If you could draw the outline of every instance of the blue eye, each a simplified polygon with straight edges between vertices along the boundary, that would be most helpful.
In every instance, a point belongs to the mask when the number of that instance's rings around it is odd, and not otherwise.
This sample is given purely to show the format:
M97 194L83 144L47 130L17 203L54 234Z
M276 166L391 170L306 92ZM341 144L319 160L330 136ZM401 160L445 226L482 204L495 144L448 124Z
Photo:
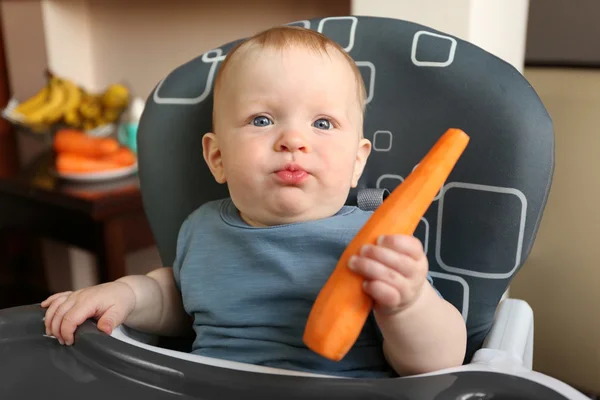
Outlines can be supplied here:
M322 118L317 120L316 120L313 125L314 126L319 129L328 130L333 128L333 127L330 121L326 119Z
M262 116L258 116L253 119L253 125L260 127L262 127L270 125L273 123L268 117Z

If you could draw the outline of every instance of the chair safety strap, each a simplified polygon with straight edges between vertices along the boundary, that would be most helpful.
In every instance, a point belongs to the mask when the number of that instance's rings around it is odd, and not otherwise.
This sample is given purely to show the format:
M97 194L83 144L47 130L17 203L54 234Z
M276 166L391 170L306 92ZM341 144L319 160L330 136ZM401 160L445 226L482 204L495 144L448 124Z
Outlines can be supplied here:
M357 204L359 208L365 211L373 211L379 207L385 199L390 193L388 189L382 188L366 188L358 191L357 196Z

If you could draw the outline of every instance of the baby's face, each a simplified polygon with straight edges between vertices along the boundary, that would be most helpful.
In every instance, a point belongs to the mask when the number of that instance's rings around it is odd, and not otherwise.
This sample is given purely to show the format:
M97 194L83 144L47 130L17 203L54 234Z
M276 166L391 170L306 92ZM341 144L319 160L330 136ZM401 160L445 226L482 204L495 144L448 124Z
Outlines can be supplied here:
M331 49L327 54L320 54L312 50L295 47L283 50L259 50L255 48L240 49L246 53L228 67L215 102L215 133L204 136L205 157L217 181L227 183L232 200L248 223L258 226L282 224L317 219L333 215L343 206L351 186L356 185L370 151L370 143L362 137L363 120L355 75L343 56Z

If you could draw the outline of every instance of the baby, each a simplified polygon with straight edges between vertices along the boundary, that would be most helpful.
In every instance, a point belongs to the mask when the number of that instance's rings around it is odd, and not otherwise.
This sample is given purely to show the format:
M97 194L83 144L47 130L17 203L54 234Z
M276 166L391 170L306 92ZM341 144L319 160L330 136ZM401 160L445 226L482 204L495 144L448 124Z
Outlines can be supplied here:
M98 328L108 334L121 323L138 330L161 335L182 335L193 325L196 336L192 352L202 355L272 367L351 377L385 377L423 373L462 364L466 346L466 328L460 312L437 293L428 274L428 262L419 239L404 235L381 236L375 245L365 246L349 263L348 268L365 278L364 291L374 299L374 309L352 350L339 362L330 361L310 351L302 342L303 330L314 300L334 268L343 250L372 214L344 204L351 188L356 186L371 150L371 144L362 134L366 93L363 80L353 60L339 45L314 31L295 27L275 27L246 40L231 51L220 68L214 86L213 131L203 136L203 157L217 182L227 185L231 197L202 205L185 219L178 236L175 264L140 276L133 275L82 290L54 294L41 304L47 308L45 322L47 334L55 336L61 344L72 345L76 328L88 318L96 318Z

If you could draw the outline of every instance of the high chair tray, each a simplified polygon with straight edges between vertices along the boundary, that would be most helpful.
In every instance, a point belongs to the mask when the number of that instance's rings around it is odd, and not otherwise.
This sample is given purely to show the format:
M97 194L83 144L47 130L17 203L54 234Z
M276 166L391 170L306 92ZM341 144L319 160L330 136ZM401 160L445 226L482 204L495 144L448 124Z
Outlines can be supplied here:
M551 400L568 398L545 386L517 376L487 371L468 371L395 379L340 379L277 375L235 370L178 359L129 344L100 332L91 319L77 329L74 346L61 346L56 339L44 335L43 310L38 304L0 310L0 393L3 400L22 399L103 400L126 399L192 399L221 400L254 398L259 399L387 399L454 399L528 399Z

